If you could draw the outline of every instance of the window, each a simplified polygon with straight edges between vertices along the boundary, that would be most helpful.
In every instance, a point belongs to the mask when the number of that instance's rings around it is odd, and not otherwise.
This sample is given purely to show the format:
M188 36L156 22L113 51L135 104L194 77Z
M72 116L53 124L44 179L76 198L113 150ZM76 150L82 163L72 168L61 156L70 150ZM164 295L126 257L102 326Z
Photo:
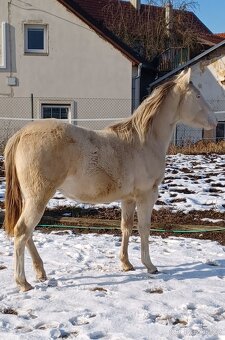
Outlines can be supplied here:
M42 104L42 118L46 119L47 118L65 119L69 119L70 107L70 105L54 104L56 105L46 104Z
M216 129L216 140L217 142L225 139L225 122L218 122Z
M46 54L48 52L47 49L47 25L25 25L25 53L42 53Z

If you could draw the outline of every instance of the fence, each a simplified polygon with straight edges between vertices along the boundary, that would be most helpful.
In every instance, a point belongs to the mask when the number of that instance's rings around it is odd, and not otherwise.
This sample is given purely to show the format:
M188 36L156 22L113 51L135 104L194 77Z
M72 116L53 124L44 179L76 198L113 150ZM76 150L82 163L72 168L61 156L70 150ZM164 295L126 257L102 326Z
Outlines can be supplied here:
M83 127L98 130L130 116L132 112L132 103L131 99L97 98L39 98L31 96L32 97L23 97L17 98L13 97L0 97L0 146L5 144L9 137L28 122L34 120L45 118L62 118L73 124Z
M93 98L39 98L31 96L29 97L0 97L0 147L2 148L10 136L27 123L33 120L45 118L57 118L64 119L77 126L98 130L130 116L132 112L132 103L131 99ZM216 133L209 135L203 134L202 129L195 129L182 125L178 125L175 133L173 137L174 144L182 145L188 142L196 142L203 138L215 139L219 138L224 139L225 133L225 101L217 100L209 102L222 124L219 130L220 136L218 137Z

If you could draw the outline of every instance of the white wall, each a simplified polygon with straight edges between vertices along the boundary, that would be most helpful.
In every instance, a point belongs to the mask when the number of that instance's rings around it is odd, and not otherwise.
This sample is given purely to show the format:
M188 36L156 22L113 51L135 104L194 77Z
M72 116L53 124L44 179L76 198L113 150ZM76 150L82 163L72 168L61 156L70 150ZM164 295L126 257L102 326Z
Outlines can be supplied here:
M88 97L104 97L131 98L131 80L132 66L130 61L110 44L103 39L73 14L66 10L66 8L55 0L27 0L23 2L17 0L13 0L10 6L10 24L15 31L15 38L11 40L12 49L16 50L16 61L14 65L13 76L18 76L19 86L14 88L14 96L26 96L33 92L35 96ZM24 24L25 22L49 24L49 56L30 56L24 54Z
M212 107L214 111L225 111L225 49L221 48L214 52L208 59L202 60L196 64L191 67L192 71L191 74L191 78L194 84L198 87L205 99L209 102ZM225 118L225 112L224 115Z
M0 69L0 116L17 117L30 117L30 98L31 94L41 99L35 99L34 112L34 118L39 118L41 103L46 101L51 102L51 98L68 99L74 109L71 118L83 118L126 117L131 114L132 84L132 62L118 50L62 5L56 0L28 0L24 1L16 0L0 0L0 23L4 21L8 22L9 30L7 38L7 69ZM27 55L24 51L24 25L29 23L48 24L48 55ZM90 101L88 111L83 105L84 101L79 98L100 98L100 101ZM17 86L8 86L8 77L15 77L17 81ZM111 122L104 122L101 127L109 124ZM16 100L12 101L12 98L21 98ZM112 106L109 100L113 99Z

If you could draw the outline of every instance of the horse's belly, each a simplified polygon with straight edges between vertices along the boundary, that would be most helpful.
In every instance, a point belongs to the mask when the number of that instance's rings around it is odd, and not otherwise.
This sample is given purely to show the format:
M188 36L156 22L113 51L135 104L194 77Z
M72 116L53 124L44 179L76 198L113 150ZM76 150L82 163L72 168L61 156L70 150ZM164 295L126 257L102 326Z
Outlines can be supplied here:
M102 178L100 180L97 175L96 177L82 179L82 178L71 177L66 179L62 185L58 188L60 192L64 195L69 198L80 202L89 203L101 203L110 202L116 200L121 199L125 194L121 185L114 180L107 179L107 181Z

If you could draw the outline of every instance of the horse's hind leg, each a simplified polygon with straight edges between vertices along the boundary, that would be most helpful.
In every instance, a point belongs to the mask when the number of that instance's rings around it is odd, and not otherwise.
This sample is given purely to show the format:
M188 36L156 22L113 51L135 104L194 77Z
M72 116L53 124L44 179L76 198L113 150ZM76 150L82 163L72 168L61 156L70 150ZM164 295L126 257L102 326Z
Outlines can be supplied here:
M45 281L47 278L46 274L44 269L43 262L37 250L31 235L26 244L32 258L34 269L36 273L36 276L37 280L41 281Z
M134 217L135 203L134 201L122 201L122 205L121 206L122 210L121 215L121 222L122 238L122 242L120 254L120 258L123 270L127 271L131 270L135 270L134 269L128 258L128 248L129 238L132 232L133 224Z
M24 263L24 253L27 242L32 249L32 244L29 240L32 235L33 230L41 218L42 217L45 206L40 207L40 204L37 210L37 204L26 202L25 206L19 219L15 226L14 233L14 242L15 264L15 279L18 285L22 291L26 291L33 288L27 281L25 276Z

